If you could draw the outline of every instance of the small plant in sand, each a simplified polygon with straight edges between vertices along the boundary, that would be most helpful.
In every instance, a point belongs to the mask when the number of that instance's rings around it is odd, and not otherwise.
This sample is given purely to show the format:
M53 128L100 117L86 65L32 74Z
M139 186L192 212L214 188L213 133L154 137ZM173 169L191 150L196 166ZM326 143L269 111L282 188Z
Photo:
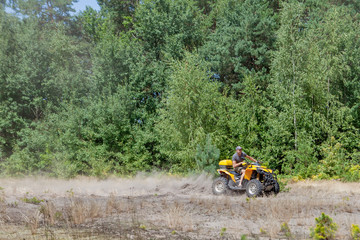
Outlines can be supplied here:
M337 230L337 224L333 222L332 218L323 213L322 213L320 217L319 218L315 218L316 223L316 227L310 229L311 231L310 237L313 239L317 240L324 239L328 240L335 239L335 235Z
M8 206L13 208L17 208L18 206L18 202L16 201L9 203Z
M241 236L241 240L248 240L247 236L245 234Z
M44 200L36 198L37 197L29 198L25 197L21 199L24 203L28 203L38 205L43 202L44 202Z
M281 223L281 229L280 231L284 234L287 239L291 239L293 238L292 235L291 231L287 223L285 221L282 225Z
M0 187L0 203L4 203L5 201L5 197L4 188Z
M70 198L75 196L73 195L75 194L73 190L73 188L70 189L66 191L66 192Z
M261 228L260 229L260 233L264 235L267 235L267 231L265 229Z
M223 237L225 235L227 228L223 227L220 232L220 236Z
M356 240L360 240L360 230L359 225L352 224L351 231L351 239Z

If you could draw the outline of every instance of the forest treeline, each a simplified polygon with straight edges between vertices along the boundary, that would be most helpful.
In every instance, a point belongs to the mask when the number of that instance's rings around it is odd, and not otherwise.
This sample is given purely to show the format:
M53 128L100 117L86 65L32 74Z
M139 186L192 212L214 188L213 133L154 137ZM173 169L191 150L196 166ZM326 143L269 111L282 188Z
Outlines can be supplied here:
M194 171L215 171L219 159L230 158L239 144L245 152L283 174L296 175L303 178L360 180L360 2L356 0L207 0L98 0L101 10L88 9L75 15L71 0L1 0L0 7L0 172L7 175L47 174L52 176L71 177L79 174L102 176L158 170L179 173Z

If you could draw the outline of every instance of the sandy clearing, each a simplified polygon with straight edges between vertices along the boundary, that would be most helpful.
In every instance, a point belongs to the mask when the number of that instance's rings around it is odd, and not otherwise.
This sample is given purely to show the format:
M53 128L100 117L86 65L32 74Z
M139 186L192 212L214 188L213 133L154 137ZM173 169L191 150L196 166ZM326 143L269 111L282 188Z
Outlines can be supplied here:
M3 201L0 205L0 239L43 239L51 233L58 238L67 239L182 239L238 239L245 235L250 239L284 239L284 235L280 230L280 225L287 222L295 239L308 239L311 227L315 225L315 218L324 212L332 217L339 227L337 234L338 239L349 239L351 224L360 224L360 183L345 183L337 181L304 181L288 184L290 190L271 197L248 199L243 193L224 196L214 196L211 192L212 179L204 175L189 177L179 177L156 174L151 176L139 175L133 178L115 178L104 180L86 177L80 177L69 180L42 178L10 178L0 179L0 195ZM26 203L23 199L33 199L42 200L38 203Z

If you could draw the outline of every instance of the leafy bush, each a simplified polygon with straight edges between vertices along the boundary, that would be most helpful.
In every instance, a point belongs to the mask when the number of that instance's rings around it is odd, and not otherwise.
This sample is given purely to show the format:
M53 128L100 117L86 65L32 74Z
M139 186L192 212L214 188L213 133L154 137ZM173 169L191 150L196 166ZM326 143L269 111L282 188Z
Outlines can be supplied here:
M323 213L322 213L320 217L319 218L315 218L316 223L316 227L315 228L311 228L311 232L310 237L313 239L317 240L324 239L328 240L335 239L335 235L337 230L337 224L333 222L332 218Z
M360 179L360 165L356 164L358 165L354 165L349 167L345 170L344 176L344 179L347 181L359 181Z

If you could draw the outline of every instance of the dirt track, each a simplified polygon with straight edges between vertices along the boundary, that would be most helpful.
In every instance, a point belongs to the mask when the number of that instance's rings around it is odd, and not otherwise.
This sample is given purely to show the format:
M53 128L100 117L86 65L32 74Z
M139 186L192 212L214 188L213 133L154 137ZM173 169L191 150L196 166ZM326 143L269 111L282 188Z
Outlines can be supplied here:
M310 228L315 225L315 218L323 212L331 216L338 225L337 239L349 239L351 224L360 224L360 183L343 183L336 181L312 182L303 182L288 184L290 192L282 192L276 196L248 200L244 194L234 194L226 196L214 196L211 192L211 179L205 176L190 178L181 178L159 175L148 177L141 175L131 179L117 179L99 180L88 178L80 178L72 180L63 180L39 178L15 179L0 179L0 199L0 239L167 239L240 239L244 234L249 239L286 239L284 233L280 231L281 224L287 223L294 238L299 239L309 238Z

